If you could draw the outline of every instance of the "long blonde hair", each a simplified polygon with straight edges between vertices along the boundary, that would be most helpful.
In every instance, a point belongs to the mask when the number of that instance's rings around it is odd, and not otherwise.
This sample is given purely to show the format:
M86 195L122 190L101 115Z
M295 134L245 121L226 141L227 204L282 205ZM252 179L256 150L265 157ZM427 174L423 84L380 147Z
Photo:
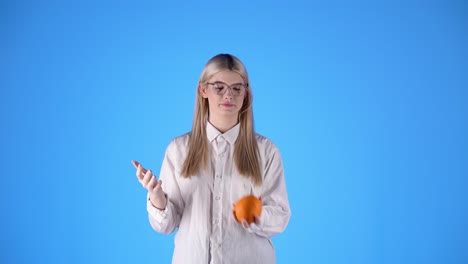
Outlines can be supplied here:
M197 89L196 101L194 117L192 128L189 138L188 149L188 153L183 165L181 172L181 176L187 178L198 174L199 170L207 168L209 156L209 147L206 132L206 123L208 120L209 112L208 99L202 97L200 90L200 85L206 85L206 82L215 74L223 70L230 70L239 74L243 79L246 85L246 92L242 107L239 112L238 118L240 123L240 128L238 137L235 144L234 153L234 159L237 169L241 175L250 179L256 185L260 185L262 181L258 146L255 135L252 105L252 97L247 70L241 61L235 56L228 54L218 54L209 60L205 66L202 72Z

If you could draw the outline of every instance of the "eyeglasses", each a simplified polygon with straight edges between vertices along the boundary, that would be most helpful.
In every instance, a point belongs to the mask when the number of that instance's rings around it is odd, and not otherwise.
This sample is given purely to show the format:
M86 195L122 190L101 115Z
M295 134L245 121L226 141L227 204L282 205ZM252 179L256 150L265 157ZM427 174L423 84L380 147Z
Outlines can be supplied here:
M208 85L212 85L214 88L217 95L224 95L229 89L233 96L239 96L243 94L244 94L245 90L247 85L239 83L231 85L227 85L226 83L220 82L215 82L213 83L207 83Z

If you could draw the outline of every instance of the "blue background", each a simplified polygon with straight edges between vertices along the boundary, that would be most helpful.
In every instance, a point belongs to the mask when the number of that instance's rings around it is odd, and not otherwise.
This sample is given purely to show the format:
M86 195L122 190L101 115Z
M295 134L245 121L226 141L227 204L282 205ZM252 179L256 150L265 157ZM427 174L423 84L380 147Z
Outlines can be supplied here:
M170 263L173 247L173 236L154 233L147 220L145 191L137 181L130 161L134 159L159 172L165 148L172 138L191 130L196 84L207 59L221 52L237 55L247 65L254 94L254 111L257 131L273 140L279 147L283 157L292 214L288 229L274 238L279 263L468 263L468 147L467 138L468 92L468 5L466 1L92 1L5 1L0 2L1 172L1 214L0 263Z

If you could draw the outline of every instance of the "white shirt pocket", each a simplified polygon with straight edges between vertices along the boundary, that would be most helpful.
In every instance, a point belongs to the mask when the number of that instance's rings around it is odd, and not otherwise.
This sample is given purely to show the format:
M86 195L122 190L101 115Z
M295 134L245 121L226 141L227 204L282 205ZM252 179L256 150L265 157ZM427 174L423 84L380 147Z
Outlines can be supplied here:
M236 203L238 200L245 196L252 194L256 195L254 191L254 188L250 179L247 178L237 174L236 174L232 176L231 187L231 197L230 197L232 204Z

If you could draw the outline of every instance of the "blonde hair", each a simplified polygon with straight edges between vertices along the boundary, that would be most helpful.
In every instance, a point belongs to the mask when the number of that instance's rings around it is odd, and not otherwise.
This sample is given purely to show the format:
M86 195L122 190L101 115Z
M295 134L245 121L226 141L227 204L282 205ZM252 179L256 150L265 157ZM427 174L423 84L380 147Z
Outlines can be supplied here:
M235 143L234 154L234 159L237 169L242 176L250 179L256 185L260 185L262 181L258 146L255 135L252 105L252 93L250 88L248 74L246 69L242 62L235 56L228 54L218 54L209 60L205 66L202 72L197 89L196 103L193 123L189 138L188 149L188 153L183 165L181 172L181 176L187 178L198 174L199 169L206 169L208 164L209 154L209 147L206 132L206 123L208 120L209 112L208 99L202 97L200 90L200 85L206 85L206 82L215 74L223 70L230 70L235 72L242 77L246 85L246 92L242 107L239 112L238 119L240 123L240 128L238 137Z

